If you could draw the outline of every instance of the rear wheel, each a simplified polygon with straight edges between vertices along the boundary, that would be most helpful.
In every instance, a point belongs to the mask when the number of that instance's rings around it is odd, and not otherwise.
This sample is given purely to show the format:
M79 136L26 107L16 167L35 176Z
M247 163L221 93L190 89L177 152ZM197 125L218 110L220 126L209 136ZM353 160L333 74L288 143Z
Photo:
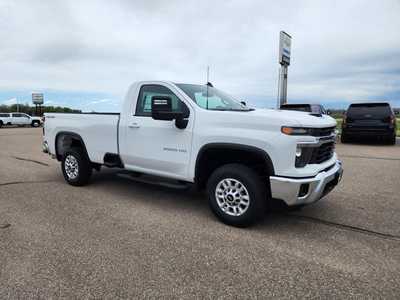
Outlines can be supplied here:
M34 127L39 127L40 126L40 122L38 121L32 121L31 126Z
M0 123L0 129L3 125L3 122L1 120Z
M395 145L396 143L396 134L395 134L389 138L388 143L391 145Z
M246 227L252 224L261 218L265 214L267 202L267 183L263 181L259 174L250 168L240 164L227 164L215 170L212 174L208 181L207 189L210 207L216 217L226 224L238 227Z
M62 161L62 171L65 179L70 185L77 186L82 186L87 184L92 174L92 166L90 161L87 156L82 149L76 148L72 148L65 152Z

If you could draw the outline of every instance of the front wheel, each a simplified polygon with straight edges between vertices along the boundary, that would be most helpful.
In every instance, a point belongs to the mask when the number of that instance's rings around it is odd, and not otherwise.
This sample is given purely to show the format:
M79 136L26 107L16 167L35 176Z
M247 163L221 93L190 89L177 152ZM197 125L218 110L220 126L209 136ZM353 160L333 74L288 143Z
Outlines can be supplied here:
M343 143L348 143L349 141L349 137L348 139L347 135L343 134L345 133L343 131L340 137L341 143L345 144Z
M62 161L62 171L65 179L70 185L77 186L82 186L88 183L92 173L92 167L90 162L86 154L80 149L73 148L65 152Z
M226 224L238 227L246 227L251 225L258 220L265 214L267 203L267 182L262 180L259 174L250 168L240 164L227 164L215 170L208 180L207 189L210 207L216 217Z

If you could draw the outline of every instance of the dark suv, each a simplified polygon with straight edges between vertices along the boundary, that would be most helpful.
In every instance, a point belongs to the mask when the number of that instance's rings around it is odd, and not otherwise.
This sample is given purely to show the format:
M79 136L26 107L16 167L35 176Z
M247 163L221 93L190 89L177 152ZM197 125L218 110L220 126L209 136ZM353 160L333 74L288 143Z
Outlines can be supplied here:
M388 103L359 103L355 104L351 104L343 118L341 140L342 143L349 142L351 138L362 137L380 138L393 145L396 143L396 118L394 112Z

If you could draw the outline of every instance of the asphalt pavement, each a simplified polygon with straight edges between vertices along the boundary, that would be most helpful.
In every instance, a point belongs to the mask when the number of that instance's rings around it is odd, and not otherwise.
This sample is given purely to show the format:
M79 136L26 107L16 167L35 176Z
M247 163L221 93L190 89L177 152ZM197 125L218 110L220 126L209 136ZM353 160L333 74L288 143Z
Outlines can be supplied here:
M64 182L59 163L41 152L41 128L0 128L0 299L53 298L260 298L272 297L293 298L379 298L400 299L400 142L395 146L359 144L337 144L337 151L344 164L344 176L339 186L322 200L297 212L277 212L266 215L263 222L246 230L227 226L217 221L209 210L205 196L193 190L181 191L138 182L117 175L117 170L107 170L94 174L90 185L83 187L72 187Z

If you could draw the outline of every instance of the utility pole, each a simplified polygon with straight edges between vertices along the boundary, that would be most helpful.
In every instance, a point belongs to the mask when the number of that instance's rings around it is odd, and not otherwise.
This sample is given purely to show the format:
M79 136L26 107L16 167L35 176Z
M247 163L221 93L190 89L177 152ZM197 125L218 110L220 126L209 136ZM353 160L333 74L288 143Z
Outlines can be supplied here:
M280 33L279 52L279 62L280 66L279 79L278 95L277 108L279 109L281 105L287 103L287 93L288 71L288 66L290 65L291 45L291 36L282 30Z

